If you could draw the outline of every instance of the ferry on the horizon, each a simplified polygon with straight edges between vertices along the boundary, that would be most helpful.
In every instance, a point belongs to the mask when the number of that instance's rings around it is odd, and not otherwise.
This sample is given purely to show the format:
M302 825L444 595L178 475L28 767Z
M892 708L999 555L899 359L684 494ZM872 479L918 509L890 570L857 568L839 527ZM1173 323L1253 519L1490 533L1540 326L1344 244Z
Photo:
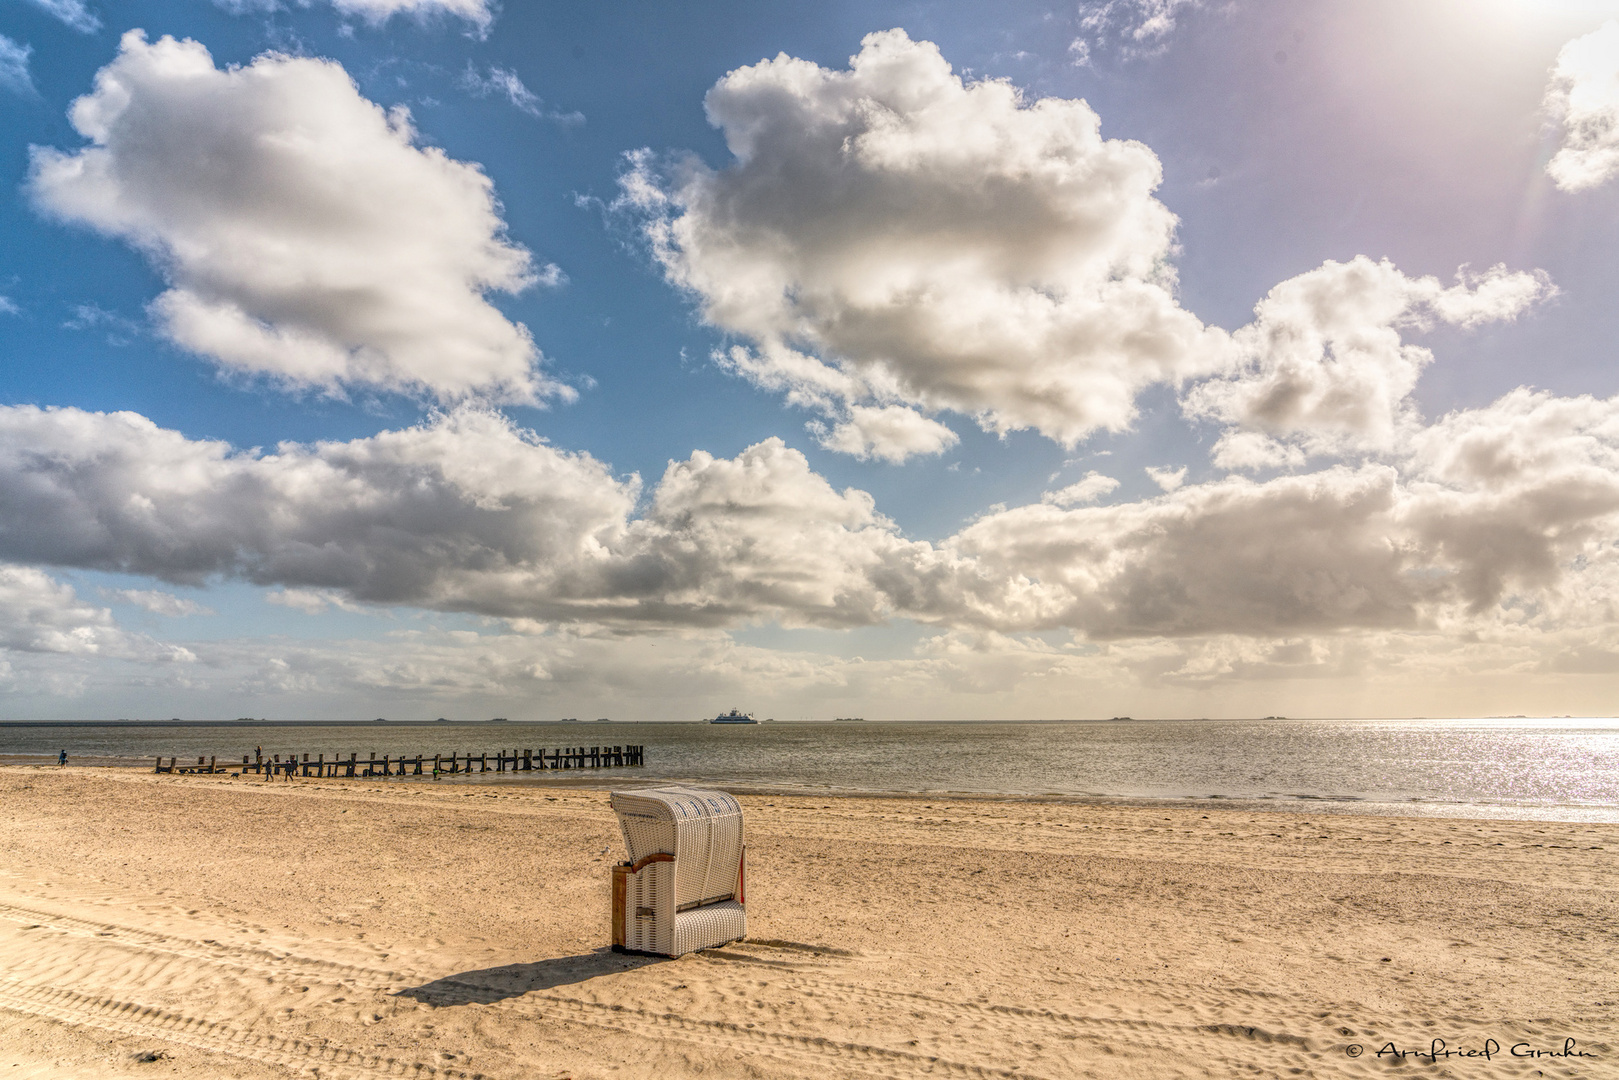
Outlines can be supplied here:
M758 722L751 713L742 713L735 708L706 721L711 724L757 724Z

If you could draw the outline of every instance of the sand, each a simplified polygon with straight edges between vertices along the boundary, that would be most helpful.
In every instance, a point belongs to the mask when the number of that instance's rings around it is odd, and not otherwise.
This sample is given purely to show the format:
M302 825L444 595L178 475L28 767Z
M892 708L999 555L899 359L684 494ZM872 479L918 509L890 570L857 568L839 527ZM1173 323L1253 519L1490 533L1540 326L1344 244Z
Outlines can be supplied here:
M1619 1077L1619 826L1334 816L1229 809L974 799L748 796L750 938L672 962L608 951L609 866L623 855L604 791L418 782L159 776L130 770L0 767L0 1077L375 1077L1292 1077L1296 1076ZM1499 1046L1490 1057L1426 1057L1436 1039L1461 1052ZM1511 1056L1566 1049L1594 1057Z

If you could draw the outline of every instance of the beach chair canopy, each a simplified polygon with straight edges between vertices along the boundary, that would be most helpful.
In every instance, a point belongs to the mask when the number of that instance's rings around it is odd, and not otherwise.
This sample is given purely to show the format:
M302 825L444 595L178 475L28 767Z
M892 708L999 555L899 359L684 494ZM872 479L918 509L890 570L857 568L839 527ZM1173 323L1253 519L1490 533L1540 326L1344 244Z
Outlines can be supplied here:
M744 937L743 883L744 833L741 808L735 798L725 792L682 787L613 792L609 801L620 822L630 861L614 869L614 946L674 956Z

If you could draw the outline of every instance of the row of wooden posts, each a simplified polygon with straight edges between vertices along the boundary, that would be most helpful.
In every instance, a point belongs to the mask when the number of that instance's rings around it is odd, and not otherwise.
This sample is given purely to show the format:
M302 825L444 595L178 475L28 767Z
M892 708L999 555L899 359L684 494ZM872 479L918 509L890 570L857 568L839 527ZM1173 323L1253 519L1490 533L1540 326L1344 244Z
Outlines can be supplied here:
M289 754L284 762L281 755L242 755L241 765L198 756L196 764L179 765L177 757L156 757L156 773L252 773L266 776L340 777L351 778L395 776L452 775L475 773L495 773L638 766L644 765L644 747L639 745L561 748L556 750L516 750L479 754L418 755L413 757L371 754L367 759L359 759L356 753L327 760L323 753L316 756Z

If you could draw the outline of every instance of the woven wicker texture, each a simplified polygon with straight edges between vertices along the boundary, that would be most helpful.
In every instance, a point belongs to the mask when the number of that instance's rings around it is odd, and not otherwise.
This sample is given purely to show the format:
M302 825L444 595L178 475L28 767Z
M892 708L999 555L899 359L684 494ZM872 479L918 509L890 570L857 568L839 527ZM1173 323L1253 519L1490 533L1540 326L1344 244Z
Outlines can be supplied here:
M746 936L746 917L743 905L732 901L724 901L677 914L674 923L672 948L668 951L670 955L679 955L741 939Z
M655 862L629 877L626 893L625 930L624 938L626 948L639 951L673 955L675 919L672 903L660 902L672 896L673 863Z
M629 877L626 893L624 939L627 948L675 956L735 939L745 935L745 913L736 898L744 846L743 820L739 803L725 792L678 787L612 793L610 803L616 812L632 863L658 853L674 856L673 862L653 862Z

